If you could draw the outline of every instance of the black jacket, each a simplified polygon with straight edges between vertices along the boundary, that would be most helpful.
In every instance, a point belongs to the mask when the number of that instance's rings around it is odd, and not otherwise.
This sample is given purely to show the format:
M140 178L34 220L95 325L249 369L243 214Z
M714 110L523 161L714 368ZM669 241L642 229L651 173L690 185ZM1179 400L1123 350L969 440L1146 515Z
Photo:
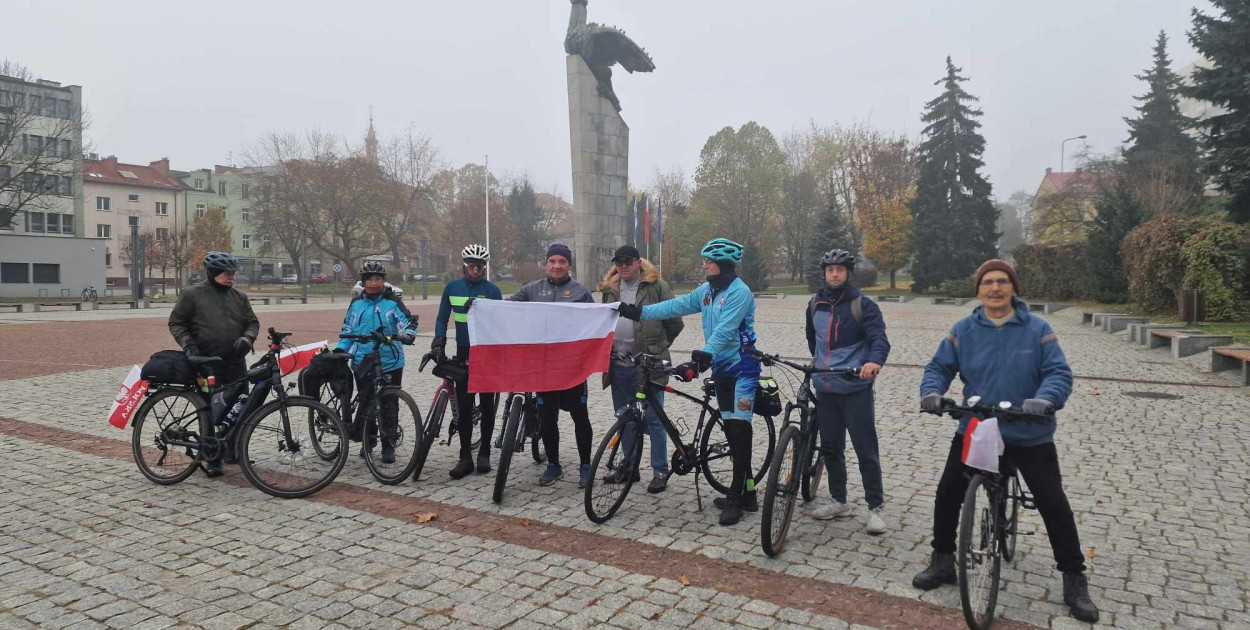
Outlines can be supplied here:
M190 346L197 347L201 356L218 356L229 362L241 359L247 355L235 355L232 344L241 336L246 336L254 341L259 333L259 322L245 294L233 288L222 287L209 280L202 284L191 287L182 293L169 317L168 326L173 337L184 350Z

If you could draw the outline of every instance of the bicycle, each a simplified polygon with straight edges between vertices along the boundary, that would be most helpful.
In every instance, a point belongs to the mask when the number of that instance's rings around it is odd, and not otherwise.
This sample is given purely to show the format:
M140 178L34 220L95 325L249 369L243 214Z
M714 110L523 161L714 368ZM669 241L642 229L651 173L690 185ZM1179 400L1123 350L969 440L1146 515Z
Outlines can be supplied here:
M88 301L93 302L98 301L98 293L94 286L84 285L80 294L81 301L87 302Z
M241 470L251 484L267 494L281 498L307 497L330 484L346 464L347 452L342 446L347 432L338 414L313 398L286 393L295 383L282 387L282 373L277 360L284 339L290 335L270 328L268 352L250 368L244 378L218 387L211 367L222 360L218 357L187 357L199 376L194 384L154 384L136 413L132 436L132 453L142 474L157 485L174 485L186 479L206 461L236 453ZM221 418L214 418L207 396L243 386L253 384L237 417L223 409ZM327 439L339 441L334 458L317 457L311 435L302 434L296 416L306 412L309 425L324 426ZM217 437L212 429L215 423L226 428L224 437ZM265 401L272 392L277 400Z
M499 439L495 442L500 454L492 496L493 502L501 505L510 467L513 453L521 452L528 440L532 457L536 463L543 463L546 459L546 452L539 433L539 426L536 395L530 392L508 394L503 416L504 420Z
M668 386L652 382L652 375L675 373L669 362L657 356L643 353L629 354L613 351L613 360L627 361L641 369L639 390L631 404L618 411L618 420L603 438L591 462L591 479L585 490L584 505L587 516L593 522L601 524L611 518L623 503L633 483L640 481L639 468L642 451L643 436L648 434L648 424L644 411L647 406L654 412L673 444L674 450L666 482L674 474L683 475L698 470L713 488L723 494L729 494L732 481L732 465L728 442L724 435L719 409L711 403L717 398L715 384L712 378L703 379L701 399ZM682 432L651 395L661 390L697 404L701 410L694 434L698 444L684 442ZM772 417L759 415L767 431L760 431L757 422L754 440L760 440L766 435L766 450L759 469L748 482L762 477L772 458L776 439ZM699 511L703 509L699 479L696 474L696 498Z
M794 401L786 404L776 457L772 459L761 509L761 546L766 555L774 557L783 551L797 498L801 493L806 501L813 499L819 484L819 473L813 470L813 465L823 466L823 458L817 454L818 433L815 421L815 396L811 388L812 377L817 374L832 374L851 379L859 377L859 368L824 369L792 362L775 355L750 350L766 367L778 364L803 373L803 379L797 390ZM792 414L798 411L798 423L792 422Z
M1000 473L968 468L970 478L961 511L956 561L962 608L967 625L974 630L987 630L993 622L997 600L1002 560L1011 562L1015 556L1020 508L1036 509L1032 496L1024 489L1017 470L1004 458L1000 458ZM997 417L999 421L1048 422L1048 416L1014 411L1006 400L997 406L980 405L980 396L969 397L966 406L946 404L933 415L947 414L957 418L964 414L976 417Z
M362 343L373 343L373 348L362 364L365 378L370 391L359 391L350 403L355 417L361 417L361 439L364 443L362 451L368 470L383 485L395 485L412 475L418 464L418 459L423 450L419 410L413 398L399 387L390 384L390 377L381 370L381 351L384 346L395 351L389 344L394 338L385 334L384 328L380 327L367 335L341 334L339 338ZM395 461L386 463L375 451L373 439L376 434L384 446L390 445L394 449ZM383 408L392 405L397 409L395 426L391 429L381 414ZM369 407L361 409L360 400L367 395ZM322 457L332 456L334 452L327 452ZM351 355L340 353L346 359L350 359Z
M463 360L454 358L441 357L432 352L424 355L417 371L422 372L430 361L435 361L435 366L432 372L435 376L442 378L442 382L436 389L423 425L421 447L417 455L415 468L412 473L413 480L417 480L422 471L432 444L438 440L442 422L447 409L451 407L452 415L444 445L449 445L458 433L460 412L456 398L456 381L465 381L467 366ZM475 429L479 426L483 416L482 408L475 406L472 410L472 422ZM471 443L471 449L477 449L481 442L481 435Z

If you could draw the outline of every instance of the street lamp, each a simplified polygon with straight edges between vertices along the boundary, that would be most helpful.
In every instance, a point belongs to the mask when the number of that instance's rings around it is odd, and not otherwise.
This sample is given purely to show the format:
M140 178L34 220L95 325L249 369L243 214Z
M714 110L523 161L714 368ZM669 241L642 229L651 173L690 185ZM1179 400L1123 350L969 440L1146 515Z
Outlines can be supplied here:
M1064 168L1065 148L1066 142L1077 139L1086 139L1087 135L1081 135L1063 140L1061 144L1061 164L1060 173L1064 172Z

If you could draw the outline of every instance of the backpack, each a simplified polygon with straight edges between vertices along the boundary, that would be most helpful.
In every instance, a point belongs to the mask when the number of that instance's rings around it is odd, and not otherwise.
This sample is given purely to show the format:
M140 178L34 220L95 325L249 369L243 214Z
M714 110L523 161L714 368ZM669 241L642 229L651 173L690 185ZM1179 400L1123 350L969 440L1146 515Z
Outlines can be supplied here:
M189 385L195 384L196 376L196 371L187 359L185 352L178 350L163 350L153 354L141 369L141 378L151 383Z
M853 318L857 324L862 324L863 316L863 310L862 301L864 297L862 293L858 298L850 302L851 311ZM809 301L807 316L809 319L812 317L814 309L814 301Z

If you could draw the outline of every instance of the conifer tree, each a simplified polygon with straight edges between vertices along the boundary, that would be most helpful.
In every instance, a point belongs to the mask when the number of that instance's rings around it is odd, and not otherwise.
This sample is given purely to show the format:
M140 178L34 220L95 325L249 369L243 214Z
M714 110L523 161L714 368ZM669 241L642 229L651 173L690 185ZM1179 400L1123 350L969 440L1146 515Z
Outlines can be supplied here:
M1250 222L1250 149L1250 98L1250 56L1247 52L1247 44L1250 40L1250 4L1242 0L1210 0L1221 15L1210 16L1193 9L1193 29L1189 33L1189 41L1212 65L1208 68L1197 68L1192 76L1194 85L1185 91L1189 97L1211 102L1224 110L1199 122L1204 131L1202 143L1207 152L1213 173L1223 192L1231 197L1227 206L1230 218L1241 223Z
M1126 172L1149 214L1196 210L1202 192L1203 180L1200 170L1197 140L1186 131L1193 126L1193 121L1181 113L1179 105L1181 87L1180 78L1171 68L1167 50L1167 35L1161 31L1153 51L1153 64L1144 73L1135 76L1148 85L1146 93L1135 98L1140 104L1134 107L1138 113L1135 118L1125 118L1129 131L1128 145L1124 152Z

